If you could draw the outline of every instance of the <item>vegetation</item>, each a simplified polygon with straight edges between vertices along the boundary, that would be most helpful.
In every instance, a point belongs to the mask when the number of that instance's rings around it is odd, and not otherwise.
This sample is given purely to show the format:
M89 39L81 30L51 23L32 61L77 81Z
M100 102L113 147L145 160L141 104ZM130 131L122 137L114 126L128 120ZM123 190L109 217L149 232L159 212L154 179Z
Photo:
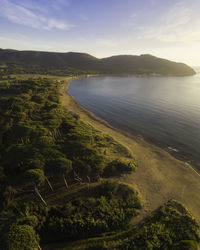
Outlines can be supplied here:
M27 225L15 225L13 224L10 228L7 237L6 244L6 248L9 249L16 250L27 249L37 249L38 247L37 237L34 230L31 226Z
M200 227L192 217L188 211L179 203L172 200L160 207L143 221L135 226L131 226L131 228L120 233L113 233L110 235L92 239L80 241L73 243L58 245L57 248L58 250L77 249L114 249L119 250L124 249L145 249L174 249L178 250L187 249L198 249L198 245L200 234ZM54 248L48 247L44 249L49 250Z
M28 73L32 74L36 73L58 75L76 75L93 73L106 74L142 74L181 75L191 75L196 74L194 70L188 66L182 63L177 63L149 55L134 56L128 55L117 56L101 59L96 58L88 54L82 53L71 53L73 52L65 53L42 52L34 51L26 51L6 50L0 49L0 72L4 74L14 74L12 73L23 74Z
M45 249L161 249L195 249L199 240L199 226L184 207L179 203L171 201L164 205L138 225L134 226L130 225L131 219L138 215L142 206L137 192L132 187L116 181L121 174L127 174L136 170L137 165L127 149L108 136L96 130L91 126L82 122L76 114L69 112L61 106L59 98L59 91L62 84L62 79L32 78L23 79L17 76L2 74L0 78L0 210L0 249L13 250ZM115 181L107 179L115 176Z
M109 177L123 174L124 173L129 173L136 170L137 165L136 162L128 160L118 159L116 159L112 161L104 168L104 176L106 177L110 176Z
M106 182L99 185L89 191L85 189L86 197L79 196L69 202L59 206L54 206L50 208L44 224L41 230L42 240L43 242L47 242L63 240L76 240L82 238L87 238L102 233L113 230L121 229L127 226L127 224L132 217L137 215L141 205L136 192L131 188L125 185L112 182Z
M126 213L122 200L117 196L119 189L113 183L113 196L108 200L106 193L95 198L92 195L85 200L78 200L70 201L66 199L66 203L58 206L56 200L53 208L49 203L48 196L61 186L65 186L66 193L74 185L81 185L85 183L87 188L83 189L83 193L88 193L93 183L101 178L107 165L119 155L130 160L130 155L127 149L115 142L112 138L97 131L89 125L83 123L76 114L70 113L60 105L59 96L59 90L61 82L49 79L20 79L14 76L3 76L0 82L0 118L1 129L0 134L0 161L1 201L0 205L2 213L1 217L2 221L7 220L6 226L1 228L2 246L12 250L17 241L22 241L15 247L22 248L30 242L30 249L39 242L37 235L41 235L44 241L49 238L55 226L59 228L60 238L68 236L69 239L89 234L91 228L96 234L109 230L113 227L122 226L127 218L135 215L137 206L130 205L130 209ZM44 215L40 217L35 209L26 216L25 210L30 210L30 201L40 205ZM40 224L33 226L28 218L32 218L35 215L38 221L43 221L44 225ZM97 217L101 205L105 210L104 221ZM13 241L7 240L6 235L11 236L18 231ZM82 202L86 206L91 206L91 210L85 210L81 208ZM124 199L124 204L134 201L128 196ZM59 210L63 210L64 216L58 216ZM68 214L69 212L75 219L69 219ZM119 220L114 219L113 210ZM124 186L120 186L120 190L124 190ZM113 217L113 222L111 227L111 217ZM116 202L118 207L113 208ZM129 189L130 196L133 191ZM73 232L71 235L65 232ZM20 219L20 225L17 224Z

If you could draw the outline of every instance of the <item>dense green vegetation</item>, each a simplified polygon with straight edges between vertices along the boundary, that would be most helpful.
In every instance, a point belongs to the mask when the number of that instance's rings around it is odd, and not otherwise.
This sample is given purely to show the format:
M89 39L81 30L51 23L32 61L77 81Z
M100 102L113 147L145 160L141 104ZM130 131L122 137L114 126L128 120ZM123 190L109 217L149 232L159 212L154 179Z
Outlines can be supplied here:
M132 188L125 185L107 181L95 186L87 187L75 192L73 195L66 196L66 201L62 202L62 204L57 204L45 206L41 206L38 202L32 202L25 196L26 200L21 200L17 199L8 206L4 208L0 215L0 231L1 247L4 249L17 249L25 249L24 246L28 244L29 248L39 244L39 239L41 239L41 243L58 242L60 241L75 240L83 238L87 238L107 232L124 228L126 228L130 219L138 214L138 212L141 207L140 201L136 192ZM23 240L19 240L21 236Z
M69 202L67 202L63 205L50 207L45 222L41 230L41 237L43 242L47 242L63 240L76 240L82 238L87 238L102 233L113 230L121 229L127 226L130 219L138 214L138 209L140 209L141 205L136 192L131 188L125 185L112 182L106 182L88 190L85 190L86 197L78 196Z
M106 152L122 149L125 156L130 156L127 150L123 147L119 148L117 144L111 137L103 135L90 126L81 122L76 114L70 113L63 109L60 105L58 91L60 83L46 79L34 80L9 80L1 82L1 111L0 109L1 122L0 146L1 152L1 164L7 177L11 174L22 175L26 175L26 179L32 179L32 182L43 182L45 178L36 178L37 176L44 177L47 175L53 178L71 174L75 174L81 180L89 177L95 180L101 176L105 167L108 163L108 159L104 156ZM131 164L129 160L126 164ZM109 146L108 150L105 149Z
M182 63L178 63L148 55L135 56L127 55L115 56L107 58L99 59L84 53L75 53L71 52L67 53L43 52L33 51L28 51L6 50L0 49L0 72L3 74L14 74L12 73L22 74L27 73L32 74L36 73L58 75L76 75L93 73L106 74L144 74L179 75L191 75L196 74L194 70L188 66Z
M47 249L197 249L197 244L199 240L199 226L181 204L171 201L164 205L138 225L131 226L130 221L139 214L142 205L137 192L131 187L117 181L119 176L135 171L138 166L127 149L108 136L96 130L91 126L82 122L77 114L68 111L60 105L60 88L62 84L61 79L53 79L41 78L35 79L29 78L23 79L16 76L2 74L0 78L0 249L11 250L18 250Z
M188 249L192 250L194 249L198 249L198 245L200 234L200 227L185 208L179 203L172 200L160 207L143 221L135 226L131 226L130 229L124 231L120 233L114 233L110 235L92 239L81 241L74 243L58 245L56 249L60 250L77 249L112 249L121 250L136 249L134 250L141 249L145 250L148 249L170 249L179 250ZM53 249L54 246L52 244L52 249L50 246L45 248L47 250Z
M8 222L0 228L3 247L10 249L24 234L23 241L17 247L23 249L23 244L27 245L28 240L32 246L39 243L39 233L44 241L50 237L52 241L56 241L56 236L52 240L51 232L55 230L55 226L60 228L59 238L65 238L82 237L90 234L90 229L96 234L122 226L128 218L138 214L135 210L139 205L134 203L136 194L122 185L118 188L117 184L107 185L110 191L105 188L105 194L97 196L92 195L85 200L78 199L69 202L67 198L65 204L57 205L58 200L54 200L54 207L52 207L48 199L48 195L64 185L66 192L73 189L73 185L86 185L82 192L87 194L93 182L99 181L102 176L106 176L104 170L118 155L126 159L126 164L134 166L131 170L135 170L135 164L126 148L120 145L111 138L97 131L89 125L83 123L76 114L68 112L60 105L59 96L59 90L61 82L49 79L28 79L24 80L10 76L3 76L0 83L0 123L1 127L0 136L0 164L1 200L0 207L2 212L1 221L8 220ZM105 214L104 220L98 219L99 208L104 206ZM29 212L27 216L25 212L39 206L43 215L41 220L39 211ZM127 193L127 197L117 197L119 189ZM11 238L15 231L19 231L13 241L6 240L7 235ZM82 209L81 204L91 207L90 213ZM34 226L30 220L35 216L39 224ZM65 216L57 215L62 209ZM129 210L125 211L125 205L130 206ZM75 217L69 220L68 214ZM104 185L97 188L103 190ZM34 201L34 205L30 205L30 201ZM42 227L41 221L46 222ZM73 232L71 235L65 232ZM115 211L115 220L113 211Z

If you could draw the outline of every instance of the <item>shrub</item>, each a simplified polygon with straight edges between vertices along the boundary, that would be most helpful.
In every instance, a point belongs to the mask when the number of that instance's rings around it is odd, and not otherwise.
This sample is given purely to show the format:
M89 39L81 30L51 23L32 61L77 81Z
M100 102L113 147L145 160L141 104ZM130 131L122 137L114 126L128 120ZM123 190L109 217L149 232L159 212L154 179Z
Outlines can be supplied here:
M132 161L128 160L116 159L111 162L105 167L103 175L106 177L114 176L119 175L126 173L131 173L129 172L135 171L136 167L136 163Z
M34 228L28 225L19 225L13 224L10 228L10 229L7 236L6 245L6 249L9 250L29 250L38 249L38 237L33 229Z

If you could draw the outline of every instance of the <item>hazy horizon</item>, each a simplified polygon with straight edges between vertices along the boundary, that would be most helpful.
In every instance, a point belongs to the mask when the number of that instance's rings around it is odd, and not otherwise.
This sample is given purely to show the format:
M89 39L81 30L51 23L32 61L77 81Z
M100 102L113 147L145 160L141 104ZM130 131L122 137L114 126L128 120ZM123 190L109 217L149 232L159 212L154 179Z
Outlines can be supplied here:
M1 31L0 40L0 47L4 49L31 50L57 52L80 52L90 54L98 58L102 58L117 55L131 55L150 54L159 57L178 62L182 62L194 67L200 65L200 18L199 14L200 6L200 2L197 0L190 1L186 0L169 0L165 1L153 0L145 0L141 1L131 0L70 0L0 0L0 27Z

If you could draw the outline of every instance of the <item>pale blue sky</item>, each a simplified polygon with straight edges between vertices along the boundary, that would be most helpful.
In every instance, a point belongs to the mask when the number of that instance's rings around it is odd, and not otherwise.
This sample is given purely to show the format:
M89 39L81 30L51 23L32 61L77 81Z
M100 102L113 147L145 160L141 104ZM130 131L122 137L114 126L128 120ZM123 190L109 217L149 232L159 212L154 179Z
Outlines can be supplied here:
M86 52L100 58L120 54L142 54L147 53L177 61L182 61L193 66L200 65L200 0L85 0L0 0L0 47L24 50L33 50L56 51L64 52L73 51Z

